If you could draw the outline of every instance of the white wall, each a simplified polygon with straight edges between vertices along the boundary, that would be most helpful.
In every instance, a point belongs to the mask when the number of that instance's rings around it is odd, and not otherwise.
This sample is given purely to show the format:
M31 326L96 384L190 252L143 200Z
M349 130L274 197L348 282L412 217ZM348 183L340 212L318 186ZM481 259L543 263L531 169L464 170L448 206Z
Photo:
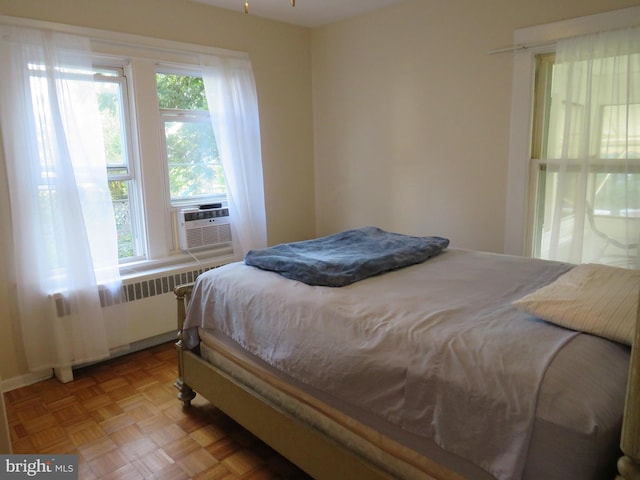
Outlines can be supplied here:
M357 226L370 224L410 234L449 236L452 246L502 252L504 244L512 69L511 54L487 55L489 50L512 45L514 31L519 28L635 5L633 0L508 0L466 1L409 0L369 15L312 31L316 212L317 234L322 235Z

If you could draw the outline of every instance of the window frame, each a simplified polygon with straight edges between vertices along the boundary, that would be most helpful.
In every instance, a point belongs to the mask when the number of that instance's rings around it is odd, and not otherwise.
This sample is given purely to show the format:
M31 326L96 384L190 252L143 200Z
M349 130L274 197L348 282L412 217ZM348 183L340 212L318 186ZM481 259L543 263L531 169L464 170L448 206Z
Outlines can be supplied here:
M120 110L123 140L123 151L124 162L122 167L111 166L107 165L107 173L108 181L123 181L128 182L129 210L134 247L134 255L125 259L118 259L121 265L134 262L139 262L145 259L145 247L146 243L141 194L139 186L142 180L139 174L139 163L134 144L135 137L132 119L132 99L130 98L127 74L128 61L116 62L109 62L102 58L97 58L94 64L95 73L93 80L108 83L114 83L119 85L121 98ZM112 175L109 171L118 168L126 168L127 172L125 175L119 174ZM117 72L114 76L99 73L105 71Z
M531 257L544 258L544 240L546 233L544 222L550 217L549 213L553 205L547 205L547 198L553 199L556 186L552 176L547 182L547 175L553 175L553 159L559 152L549 150L549 142L555 133L549 131L552 96L552 82L554 73L555 53L544 53L535 56L536 67L533 98L533 111L531 145L531 189L533 197L530 207L532 220L530 225ZM591 150L598 153L588 158L574 160L568 166L568 171L579 171L588 163L589 177L586 189L586 202L590 207L589 221L593 229L596 229L596 221L609 224L610 229L598 231L596 235L616 237L613 227L615 220L621 218L620 212L616 213L614 208L608 212L597 207L603 199L599 194L602 189L610 190L611 184L605 184L610 181L615 182L619 174L640 174L640 155L626 159L608 158L603 149L605 139L610 140L610 136L605 136L605 116L607 109L623 106L626 110L626 105L600 103L594 124L600 134L593 136ZM627 145L635 152L640 151L640 141ZM640 103L632 103L633 108L640 114ZM574 158L578 153L569 151L569 155ZM582 115L581 110L577 110L574 115ZM575 105L570 108L577 108L582 106ZM607 207L616 207L610 203Z
M198 197L173 199L170 190L169 163L166 130L166 123L170 122L199 123L207 123L211 126L211 120L209 114L203 115L198 111L194 111L182 110L169 113L166 109L160 109L159 114L159 118L161 126L163 151L163 165L166 170L167 183L167 189L166 194L168 203L171 207L182 208L193 207L201 204L220 203L227 203L227 194L221 194L202 195Z
M133 133L131 121L130 105L125 72L126 62L116 62L106 61L102 56L92 56L92 69L83 72L61 69L55 76L67 80L75 80L106 84L115 84L118 88L119 99L120 132L123 162L118 165L105 164L107 182L127 182L128 192L129 214L131 218L131 227L134 246L134 255L123 259L118 259L120 264L140 261L144 259L143 234L140 195L137 186L140 182L136 172L136 163L133 158ZM48 81L48 77L42 66L34 65L29 74L31 81L40 77ZM52 173L44 169L44 165L41 165L43 178L52 178ZM113 174L113 170L126 170L126 174ZM34 86L32 85L32 96ZM107 160L105 151L105 161Z
M183 73L191 75L201 75L200 67L185 60L184 64L174 58L169 64L140 54L120 60L127 63L130 92L130 106L135 135L133 139L139 174L146 258L121 263L121 272L125 274L169 264L191 262L194 257L193 252L184 252L179 248L178 231L178 214L181 209L201 205L204 201L172 203L170 195L166 147L156 85L156 75L157 71ZM233 248L231 242L197 250L197 258L206 261L225 261L233 256ZM225 197L223 203L227 206Z
M162 144L166 182L166 197L169 208L176 210L192 207L197 207L198 205L220 203L224 205L228 205L227 193L221 193L201 196L196 198L188 199L179 199L173 200L171 196L170 187L168 150L166 139L165 126L166 122L174 121L180 119L186 122L203 123L208 122L211 126L211 118L209 110L195 109L191 110L183 109L171 109L161 107L158 102L158 111ZM202 74L201 70L183 65L181 66L159 64L156 69L156 73L190 76L202 78Z
M514 32L514 38L513 65L508 167L504 246L504 254L532 256L532 246L536 184L535 162L531 162L532 156L531 146L532 142L535 74L536 55L554 52L556 42L564 38L619 28L631 27L640 23L640 6L638 6L536 26L519 29Z
M156 71L169 72L200 76L202 70L195 63L198 57L182 52L149 50L136 47L98 43L93 63L104 68L121 68L126 82L126 110L129 121L130 134L128 140L130 174L135 177L135 194L140 213L136 218L139 230L139 241L142 245L142 255L119 261L122 276L137 275L146 271L190 263L194 261L221 264L235 259L231 242L200 249L196 252L185 252L179 249L178 224L178 213L182 209L205 203L199 199L195 202L183 202L172 204L169 191L168 168L156 83ZM215 202L228 206L225 198L215 197Z

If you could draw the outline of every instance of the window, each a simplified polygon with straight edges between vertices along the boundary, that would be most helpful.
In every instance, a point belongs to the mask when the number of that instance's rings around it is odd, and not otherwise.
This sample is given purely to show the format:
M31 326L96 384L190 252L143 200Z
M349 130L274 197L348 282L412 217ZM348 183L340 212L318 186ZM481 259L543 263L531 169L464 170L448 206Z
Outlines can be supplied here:
M195 261L219 264L239 258L245 250L266 246L266 225L257 94L250 61L246 53L147 38L134 45L118 35L86 29L86 35L46 30L6 26L2 53L12 67L3 70L4 89L2 118L4 135L2 160L10 164L11 192L13 217L25 252L42 251L43 271L54 272L90 263L106 284L118 274L135 275L150 269L163 269ZM219 204L234 215L229 230L235 233L203 246L196 253L180 249L180 210L205 204ZM61 283L46 290L58 293L69 287ZM18 203L36 216L13 211ZM45 47L53 43L55 56Z
M118 239L118 255L121 260L130 260L143 258L144 253L142 227L140 216L141 208L132 164L132 139L126 78L122 68L112 68L104 67L95 69L94 80L98 98L98 105L104 141L105 155L109 187L113 203Z
M114 67L97 65L94 72L86 72L87 77L92 74L96 91L104 143L106 165L118 236L118 253L121 264L143 260L149 257L145 233L146 227L144 201L154 197L161 199L167 214L173 218L174 209L208 203L225 203L226 190L223 172L214 136L202 78L192 73L185 73L175 69L157 71L154 78L143 71L133 79L136 69L128 67L140 60L131 60ZM153 149L149 149L150 142L159 142L164 163L161 171L166 172L167 190L163 191L152 185L145 190L140 187L144 180L139 172L143 172L145 163L149 169ZM145 104L131 101L129 94L129 80L157 91L157 102L153 111L141 112L134 107L146 108ZM152 119L161 126L161 139L133 137L138 130L130 119L142 117ZM164 254L157 252L155 256L162 256L175 249L176 239L172 234L171 246L164 248ZM141 150L135 155L133 144L141 145Z
M118 235L118 251L121 265L144 260L166 258L178 250L177 230L166 226L176 224L176 212L181 208L210 203L226 203L226 186L208 109L203 80L191 66L164 68L144 59L120 59L118 67L98 67L94 73L104 136L108 176ZM129 95L132 90L152 92L156 95ZM218 249L228 249L229 245L221 245ZM152 129L149 125L158 125L160 129Z
M133 79L133 70L127 60L116 66L96 65L93 72L64 72L69 82L90 82L92 76L100 118L108 181L114 210L118 240L118 255L121 263L143 260L152 256L166 256L175 249L176 239L173 234L169 243L154 253L148 251L145 233L152 226L145 222L145 200L160 199L165 214L170 215L177 208L215 202L224 203L226 199L225 181L209 114L202 78L193 74L159 71L153 76L143 72ZM165 163L161 171L166 171L167 191L163 191L153 179L149 179L146 190L141 187L144 182L140 172L152 168L153 150L150 145L161 144L161 157ZM130 80L147 89L157 90L157 100L153 109L141 102L133 102L128 93ZM144 117L161 124L162 138L154 138L146 132L140 131L146 138L139 138L133 133L139 131L130 119ZM48 86L41 68L33 65L32 74L33 91L39 96L46 96ZM46 162L42 166L44 179L48 178ZM134 152L133 144L141 145L140 152ZM46 130L42 130L39 135L47 135ZM35 101L36 105L47 103ZM42 201L43 208L48 202ZM43 159L48 157L41 153Z
M202 77L177 73L158 72L156 76L159 108L167 166L170 202L175 206L190 204L219 202L226 200L226 189L223 171L214 136L206 99Z
M36 135L39 139L40 177L38 192L40 210L45 212L43 230L46 238L43 243L50 251L46 258L52 259L50 267L53 271L61 265L60 253L55 248L53 238L60 234L60 229L64 229L64 223L55 218L53 205L58 201L59 189L66 187L58 185L59 181L56 174L56 154L53 150L56 125L49 118L57 116L52 111L48 90L55 84L76 102L81 103L85 94L96 92L100 125L95 126L98 130L102 130L107 176L115 213L118 233L118 246L120 258L131 258L140 257L142 250L139 241L139 226L136 220L135 212L139 210L132 199L134 190L133 184L134 180L129 165L129 151L130 151L126 105L126 88L121 69L106 67L96 67L94 71L58 68L55 73L47 72L43 65L30 64L30 85L33 109L33 114L39 119L36 123ZM83 196L92 195L92 190L89 185L80 189ZM56 82L51 82L51 76L57 77ZM80 183L84 185L83 180L79 179Z
M531 153L533 190L532 256L566 261L603 263L629 267L635 266L640 225L640 98L635 98L633 89L626 93L628 78L634 78L639 53L610 57L588 61L574 61L571 67L556 65L555 54L542 54L537 56Z
M86 29L31 22L36 28L13 25L0 24L0 57L4 67L0 71L0 119L2 138L0 160L8 189L7 221L12 231L14 277L21 328L38 335L26 352L30 367L35 370L92 361L108 356L110 348L124 345L122 276L191 270L193 258L177 249L176 209L208 197L223 198L222 185L229 186L234 244L198 253L198 263L218 264L239 258L246 250L267 246L257 96L248 54L201 46L137 37L135 45L119 34ZM209 106L214 105L208 115L219 140L214 146L211 131L205 131L205 112L201 85L195 92L196 104L159 104L158 72L194 77L187 84L207 84ZM198 183L202 175L191 170L216 164L219 144L228 179ZM197 140L193 155L176 147L186 139ZM72 330L78 334L71 337L65 334ZM65 342L51 342L59 336ZM183 183L176 177L186 174ZM162 66L171 64L172 72Z
M538 184L538 173L542 171L538 162L542 157L535 149L543 145L532 141L532 132L535 139L540 126L536 124L532 125L534 105L532 94L535 90L534 80L544 87L544 81L540 81L540 68L536 69L536 56L543 54L556 52L558 44L570 35L576 38L600 32L605 32L628 28L636 24L640 14L640 7L631 7L624 9L518 29L514 33L514 48L511 59L513 63L513 74L510 130L509 135L509 154L504 246L504 252L519 255L534 255L535 245L540 243L534 236L535 216L536 212L540 212L540 197L537 192ZM544 115L536 115L538 121L545 121ZM511 50L498 50L507 55Z

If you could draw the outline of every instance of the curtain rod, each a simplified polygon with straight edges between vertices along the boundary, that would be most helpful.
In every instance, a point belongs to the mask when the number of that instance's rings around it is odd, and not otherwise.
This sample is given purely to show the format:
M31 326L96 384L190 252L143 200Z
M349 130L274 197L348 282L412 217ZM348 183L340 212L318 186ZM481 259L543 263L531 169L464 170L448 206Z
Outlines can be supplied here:
M548 42L543 42L528 44L519 44L509 47L491 50L487 53L490 55L505 53L510 53L544 46L553 45L557 42L554 41L546 41Z

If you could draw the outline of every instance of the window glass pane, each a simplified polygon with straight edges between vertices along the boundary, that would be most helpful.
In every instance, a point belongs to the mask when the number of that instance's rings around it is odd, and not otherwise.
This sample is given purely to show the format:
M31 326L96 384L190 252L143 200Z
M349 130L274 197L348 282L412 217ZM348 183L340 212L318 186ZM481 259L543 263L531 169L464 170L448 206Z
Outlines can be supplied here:
M63 232L56 231L56 227L59 223L54 221L54 214L55 208L51 207L55 205L56 199L56 192L54 188L40 186L38 189L38 196L40 211L44 213L41 218L43 219L42 231L43 237L41 244L46 251L44 258L48 258L51 263L47 266L53 271L61 267L62 263L59 253L55 246L56 242L55 239Z
M631 104L627 109L627 105L605 105L602 109L602 129L600 153L601 158L606 159L640 159L640 104Z
M174 205L182 205L224 200L226 189L223 171L212 127L202 78L186 74L158 72L156 76L160 113L164 129L170 202Z
M119 83L105 82L95 81L98 97L98 105L101 118L105 147L105 155L108 166L126 165L126 150L123 126L122 103L120 88Z
M136 259L143 255L141 238L137 226L141 223L135 219L139 211L135 202L134 187L135 180L129 167L129 158L127 134L130 130L126 124L124 90L126 79L118 69L111 69L96 69L97 75L93 78L98 98L98 105L103 134L107 171L115 218L118 241L118 255L120 260L124 261Z
M193 200L218 194L225 194L226 190L222 168L219 159L211 124L208 119L204 122L173 120L164 122L167 152L168 170L171 200Z
M636 217L640 218L640 173L600 173L596 175L596 185L594 205L594 214L621 217Z
M157 73L156 77L158 89L158 94L159 108L164 109L197 110L208 110L203 81L202 78L193 76L165 73Z
M118 250L119 258L123 259L137 256L135 231L133 227L130 194L130 181L110 181L109 184L113 203L116 225L118 241Z
M583 133L578 127L584 123L584 107L581 105L571 104L561 101L556 101L554 105L558 108L551 110L551 117L548 128L546 141L547 153L547 158L560 158L564 156L575 159L583 157L587 154L585 150ZM571 121L567 122L567 115L571 115ZM567 123L570 125L567 130Z

